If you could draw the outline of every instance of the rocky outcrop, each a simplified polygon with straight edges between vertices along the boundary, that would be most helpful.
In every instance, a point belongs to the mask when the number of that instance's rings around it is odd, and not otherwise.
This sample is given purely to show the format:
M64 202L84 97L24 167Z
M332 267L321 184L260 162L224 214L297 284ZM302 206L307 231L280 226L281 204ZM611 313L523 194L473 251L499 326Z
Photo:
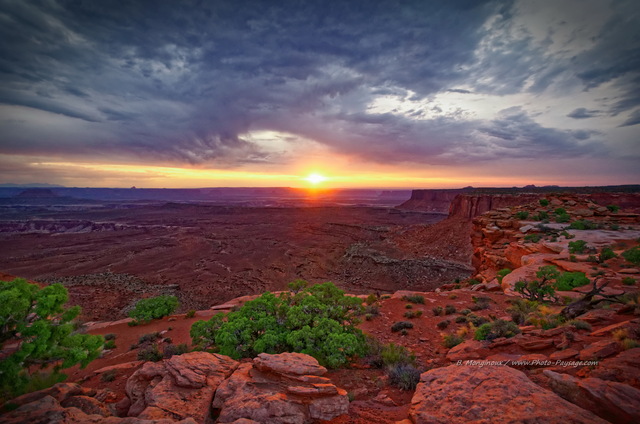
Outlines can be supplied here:
M414 424L425 424L490 423L494 424L524 422L547 423L603 423L607 423L594 414L567 401L550 391L544 389L529 380L523 372L504 366L487 367L459 366L454 365L431 370L422 374L412 402L410 417Z
M197 424L191 417L178 421L170 419L155 419L151 420L129 417L123 418L112 416L107 406L93 397L77 394L82 392L91 393L91 389L82 388L76 384L69 384L65 383L15 399L11 403L21 405L17 409L0 416L0 421L4 424L137 424Z
M261 423L280 424L301 424L319 420L329 420L348 412L349 403L346 391L336 387L329 379L322 376L327 370L319 365L315 359L307 355L294 353L285 353L275 355L261 354L251 363L241 364L231 377L218 387L212 406L219 411L218 423L232 423L240 419L250 419Z
M470 191L473 188L464 188L462 189L435 189L413 190L410 199L397 207L398 209L445 213L449 212L450 205L454 198L460 194Z
M203 423L209 418L210 406L214 393L223 380L229 377L238 366L237 362L226 356L201 352L193 352L175 356L158 363L148 362L128 379L126 386L126 392L131 404L128 412L128 416L150 419L166 418L176 420L190 417L199 423Z
M640 422L640 390L622 383L607 381L597 378L589 378L581 379L565 374L561 374L548 370L543 370L544 375L549 378L549 384L553 391L565 399L583 408L592 412L605 419L614 423L621 423Z
M529 203L540 199L544 195L536 194L529 194L523 193L521 194L461 194L455 197L450 205L449 212L449 217L461 217L471 219L493 209L515 206Z

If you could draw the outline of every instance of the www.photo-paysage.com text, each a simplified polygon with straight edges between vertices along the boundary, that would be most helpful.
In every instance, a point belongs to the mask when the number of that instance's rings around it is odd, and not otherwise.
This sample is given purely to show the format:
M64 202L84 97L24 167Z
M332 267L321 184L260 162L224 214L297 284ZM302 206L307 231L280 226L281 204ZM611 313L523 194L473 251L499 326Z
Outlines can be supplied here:
M454 364L459 366L461 365L482 367L487 366L549 366L572 367L597 366L599 362L597 361L570 361L558 360L554 361L546 360L504 360L500 361L478 360L459 360Z

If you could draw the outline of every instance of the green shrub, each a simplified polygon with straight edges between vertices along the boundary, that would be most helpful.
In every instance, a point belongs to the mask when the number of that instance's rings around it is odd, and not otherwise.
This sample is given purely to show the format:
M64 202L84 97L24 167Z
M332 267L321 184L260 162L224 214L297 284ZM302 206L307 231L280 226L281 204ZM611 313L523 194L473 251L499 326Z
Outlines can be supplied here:
M555 214L558 215L563 215L567 214L567 211L563 208L556 208L554 211Z
M140 322L147 322L153 319L158 319L171 314L176 310L179 305L177 297L173 296L159 296L153 298L143 299L137 302L133 310L129 311L129 316Z
M618 231L620 228L621 227L617 224L611 224L610 226L610 230L614 231Z
M378 306L374 305L367 305L364 310L365 314L368 314L374 316L379 316L380 314L380 310Z
M444 310L446 315L448 315L453 314L457 312L457 309L452 305L446 305Z
M610 212L615 213L617 213L619 211L620 207L616 205L608 205L607 208Z
M425 300L423 296L421 295L413 294L415 295L406 295L402 297L402 300L417 304L424 304Z
M440 329L444 329L448 327L450 323L450 321L448 320L444 320L437 323L437 327Z
M599 262L604 262L617 256L614 251L611 248L607 247L603 247L601 251L599 257Z
M524 299L515 299L511 301L510 300L511 306L505 310L511 315L512 321L519 325L525 325L527 322L530 315L538 310L539 303L535 301L532 301Z
M453 334L449 335L445 335L443 338L443 346L447 348L452 348L462 343L464 340L463 338L457 335Z
M591 221L585 220L578 220L573 222L569 225L570 230L571 229L582 230L590 230L597 229L598 225L595 223Z
M397 332L404 329L409 329L413 328L413 323L406 321L401 321L394 323L391 327L391 331L393 332Z
M640 248L637 246L625 251L622 253L622 257L627 261L635 265L640 265Z
M443 306L436 306L432 308L432 313L433 311L434 316L438 316L443 315L444 311L445 310L441 307Z
M634 278L630 277L624 277L622 280L622 284L624 285L631 286L636 284L636 280Z
M468 316L467 314L467 319L473 326L478 327L486 323L490 321L485 317L479 316L474 315L476 314L469 314Z
M104 348L107 349L115 349L116 347L115 341L113 340L107 340L106 342L105 340Z
M155 362L159 361L163 358L163 354L160 352L157 344L154 344L147 346L138 351L137 359L141 361L148 361Z
M516 213L516 217L521 220L526 220L529 216L529 212L527 211L520 211Z
M139 337L138 342L140 344L148 343L156 341L157 339L161 337L160 333L158 332L154 332L152 333L148 333L143 335Z
M422 315L422 311L421 310L418 310L414 311L407 311L404 313L404 317L409 318L409 319L419 317Z
M66 309L65 305L68 300L68 290L59 284L53 284L42 288L23 279L16 279L12 281L0 281L0 348L2 359L0 363L0 403L29 391L45 388L48 383L54 384L67 378L60 370L78 364L83 368L99 356L105 341L102 336L78 333L74 320L82 310L77 306ZM36 370L48 367L52 371L46 375L42 375Z
M583 272L563 272L556 280L555 289L561 291L569 291L574 288L583 286L589 284L589 280Z
M520 333L520 330L514 322L502 320L499 319L490 323L483 324L478 328L477 328L474 336L475 340L492 340L501 337L510 338Z
M491 306L490 305L491 300L489 297L483 296L478 297L472 296L473 305L469 308L473 311L477 311L487 309Z
M539 204L544 207L548 206L549 204L549 200L543 198L539 200Z
M415 365L415 356L407 349L401 345L397 345L393 343L389 343L388 345L383 345L381 349L380 354L382 365L389 367L399 365Z
M583 253L587 247L587 242L583 240L577 240L568 243L568 249L570 254L581 253Z
M366 348L364 334L356 327L359 322L358 318L363 312L362 302L359 298L347 296L332 283L323 283L302 289L297 293L286 292L278 296L268 292L254 300L246 302L238 311L213 316L209 321L197 321L191 328L192 345L202 348L207 348L214 345L219 353L236 359L244 357L253 357L260 353L300 352L311 355L324 365L333 368L344 364L353 356L363 354Z
M195 316L196 312L196 310L192 309L185 314L185 319L192 318Z
M582 330L591 331L592 329L591 325L588 323L584 321L580 320L572 320L567 323L567 324L574 327L577 330Z
M570 215L566 214L560 214L555 217L555 221L558 223L566 223L570 221Z
M459 312L463 315L467 315L471 313L471 310L469 309L464 309Z
M466 316L463 315L459 315L461 316L456 317L455 322L458 323L466 323L468 320Z
M405 309L412 309L413 307L413 305L411 304L406 304L405 307Z
M175 345L171 344L167 345L164 349L163 356L165 358L170 358L175 355L181 355L188 352L189 350L187 345L183 343L184 344Z
M536 243L541 239L541 235L540 234L532 233L531 234L527 234L524 238L524 241L528 243L529 242Z
M507 268L506 268L499 270L497 273L497 278L499 283L501 284L504 277L510 273L512 272L512 270Z
M402 390L415 390L416 387L420 379L420 371L416 369L413 365L398 365L391 367L388 371L389 378L391 383Z
M370 293L365 300L365 303L368 305L372 305L377 302L378 298L376 294L374 293Z
M108 333L103 336L105 340L115 340L117 336L113 333Z
M544 221L549 219L549 214L545 211L541 211L537 213L539 214L534 215L533 218L534 220L539 221Z
M117 376L117 370L113 369L115 370L110 370L103 373L100 378L101 382L111 382L115 380Z

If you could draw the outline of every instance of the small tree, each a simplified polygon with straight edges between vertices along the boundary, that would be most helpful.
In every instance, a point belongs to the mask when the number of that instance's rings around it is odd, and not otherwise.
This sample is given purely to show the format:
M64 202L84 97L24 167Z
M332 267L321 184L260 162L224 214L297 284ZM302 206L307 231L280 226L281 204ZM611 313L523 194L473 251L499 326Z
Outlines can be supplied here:
M0 361L0 398L8 399L23 393L32 377L29 370L38 364L42 369L52 365L52 372L63 377L59 370L78 364L83 368L99 355L104 343L103 336L81 334L75 333L73 321L80 313L80 307L65 308L64 304L68 301L68 292L61 284L55 284L42 288L23 279L16 279L12 282L0 281L0 350L4 349L6 343L9 354Z
M536 273L536 277L540 279L528 282L524 281L519 281L514 285L514 290L519 293L524 297L532 301L543 301L547 298L555 299L555 290L552 284L553 280L557 279L559 275L558 269L554 266L542 266Z

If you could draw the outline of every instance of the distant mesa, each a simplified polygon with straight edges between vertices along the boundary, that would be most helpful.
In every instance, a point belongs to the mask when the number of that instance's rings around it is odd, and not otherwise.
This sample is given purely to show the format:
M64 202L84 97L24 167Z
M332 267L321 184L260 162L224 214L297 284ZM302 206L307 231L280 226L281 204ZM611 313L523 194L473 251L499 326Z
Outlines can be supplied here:
M25 190L14 196L14 198L57 198L61 196L55 193L50 189L42 188L31 188Z

